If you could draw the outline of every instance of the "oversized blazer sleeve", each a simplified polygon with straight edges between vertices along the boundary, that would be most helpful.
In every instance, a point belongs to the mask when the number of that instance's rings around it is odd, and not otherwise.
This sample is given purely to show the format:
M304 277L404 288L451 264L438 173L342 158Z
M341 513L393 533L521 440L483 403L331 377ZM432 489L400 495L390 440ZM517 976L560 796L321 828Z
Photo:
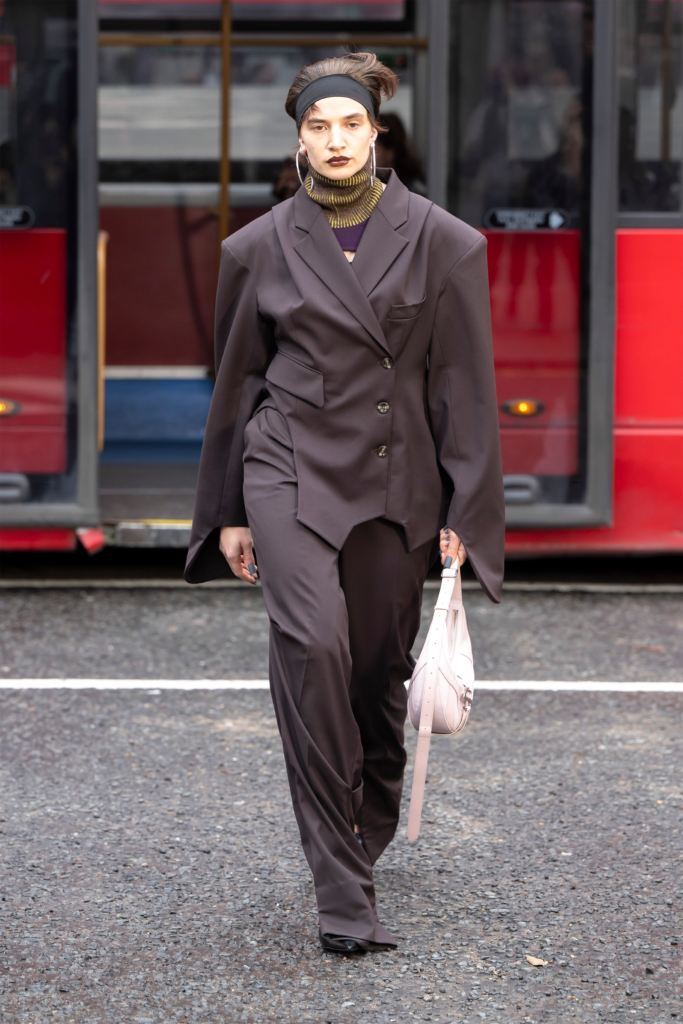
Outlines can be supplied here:
M454 489L447 516L448 526L457 533L465 546L473 568L487 594L495 601L500 601L504 564L504 534L505 516L497 406L493 359L486 247L486 239L481 237L452 267L444 280L438 300L429 357L427 390L430 419L439 465Z
M259 313L255 276L234 253L227 242L223 242L215 314L215 342L216 380L207 422L200 463L194 517L185 575L187 582L198 583L225 575L230 569L218 546L220 528L224 526L248 526L243 497L243 468L244 430L264 394L265 373L275 351L272 328Z

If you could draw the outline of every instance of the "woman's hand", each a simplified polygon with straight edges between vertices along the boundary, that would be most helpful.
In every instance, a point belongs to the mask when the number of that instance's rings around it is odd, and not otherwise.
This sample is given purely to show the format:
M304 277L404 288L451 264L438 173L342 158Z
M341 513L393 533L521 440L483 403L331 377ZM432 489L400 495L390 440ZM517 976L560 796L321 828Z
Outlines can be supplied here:
M224 527L220 529L219 542L219 547L235 575L240 579L255 584L258 577L258 571L254 561L252 533L248 528L240 527Z
M467 558L467 554L464 546L457 535L446 526L440 532L440 552L442 565L446 563L446 558L450 558L449 566L453 565L457 554L461 566Z

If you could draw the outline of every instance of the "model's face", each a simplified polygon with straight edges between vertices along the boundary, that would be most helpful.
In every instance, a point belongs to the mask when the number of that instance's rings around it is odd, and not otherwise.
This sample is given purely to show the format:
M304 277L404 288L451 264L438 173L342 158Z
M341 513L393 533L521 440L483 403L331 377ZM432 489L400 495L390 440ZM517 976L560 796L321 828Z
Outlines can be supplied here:
M303 150L313 170L324 177L335 180L343 180L352 176L364 167L369 157L371 144L377 135L371 124L367 111L360 103L343 97L330 97L319 101L307 113L300 128L299 137Z

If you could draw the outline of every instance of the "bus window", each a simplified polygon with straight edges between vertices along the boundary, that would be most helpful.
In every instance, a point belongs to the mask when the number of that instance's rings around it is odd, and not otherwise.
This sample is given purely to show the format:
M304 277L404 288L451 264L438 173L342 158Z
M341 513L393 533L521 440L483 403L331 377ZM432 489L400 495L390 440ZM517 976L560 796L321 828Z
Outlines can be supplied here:
M683 4L669 0L622 0L620 7L619 48L619 209L625 212L681 212L681 161L683 154L683 96L682 73L683 37Z
M591 37L590 4L574 0L462 0L452 6L449 210L487 235L495 359L506 496L510 504L580 503L584 498L582 410L585 320L584 303L587 251L591 70L587 52Z

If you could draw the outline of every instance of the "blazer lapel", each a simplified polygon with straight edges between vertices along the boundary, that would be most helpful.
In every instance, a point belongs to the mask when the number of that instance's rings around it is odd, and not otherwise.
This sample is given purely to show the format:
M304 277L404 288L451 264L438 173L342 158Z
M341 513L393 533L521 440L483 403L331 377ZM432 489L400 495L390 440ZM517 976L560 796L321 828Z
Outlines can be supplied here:
M302 187L294 196L295 220L296 226L307 233L292 245L295 251L356 319L386 351L390 352L384 333L370 302L357 277L345 256L320 206L311 199Z
M355 276L368 297L409 243L409 239L401 235L398 230L408 219L409 192L392 170L389 175L385 190L369 221L357 253L351 265Z

